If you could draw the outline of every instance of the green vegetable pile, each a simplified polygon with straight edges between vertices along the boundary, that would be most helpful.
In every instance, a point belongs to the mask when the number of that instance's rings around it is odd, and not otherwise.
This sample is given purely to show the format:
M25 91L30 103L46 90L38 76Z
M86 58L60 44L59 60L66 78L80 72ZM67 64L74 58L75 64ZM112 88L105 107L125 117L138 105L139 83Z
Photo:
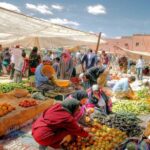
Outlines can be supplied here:
M34 88L26 85L23 83L2 83L4 84L0 84L0 92L2 93L6 93L11 91L15 89L15 88L19 88L26 89L31 93L34 91Z
M137 91L137 95L139 99L146 99L150 98L150 92L148 88L144 88L141 90Z
M97 111L95 112L91 115L92 119L96 119L102 124L104 124L112 128L116 128L124 132L126 132L126 133L129 137L138 136L142 134L142 128L137 124L141 123L141 120L138 118L133 114L127 113L122 113L124 112L117 114L113 113L115 114L105 115L100 113L100 112Z
M126 101L121 100L123 101L119 101L113 104L113 110L112 108L113 112L119 113L122 112L132 113L136 115L142 115L150 113L150 105L144 101L132 101L124 100Z

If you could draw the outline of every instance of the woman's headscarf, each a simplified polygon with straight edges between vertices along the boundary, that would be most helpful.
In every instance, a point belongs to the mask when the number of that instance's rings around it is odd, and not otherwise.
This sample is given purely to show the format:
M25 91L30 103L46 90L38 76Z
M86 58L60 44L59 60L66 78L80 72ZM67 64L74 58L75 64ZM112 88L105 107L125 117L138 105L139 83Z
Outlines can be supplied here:
M62 59L66 62L70 61L71 57L70 53L66 51L67 52L63 52L62 55ZM65 54L66 57L64 57Z
M80 102L75 99L71 98L73 99L69 99L62 101L62 105L64 109L68 111L69 113L74 114L78 107L79 107L80 103Z
M96 91L100 90L99 89L99 86L96 84L92 86L90 95L89 96L89 102L95 105L97 105L99 100L100 99L96 96L95 96L93 92Z
M80 101L84 98L88 98L88 93L87 95L86 91L82 90L79 90L74 93L72 95L73 98L78 100L79 101Z
M98 84L94 84L92 87L92 91L95 92L93 91L98 91L99 89L99 85Z

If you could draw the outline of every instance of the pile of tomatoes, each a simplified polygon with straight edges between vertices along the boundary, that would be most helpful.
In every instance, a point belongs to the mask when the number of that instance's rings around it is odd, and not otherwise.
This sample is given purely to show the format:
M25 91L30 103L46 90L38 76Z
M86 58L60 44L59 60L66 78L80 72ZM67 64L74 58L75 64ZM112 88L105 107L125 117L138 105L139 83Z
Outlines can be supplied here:
M22 100L19 104L19 106L24 107L29 107L34 106L38 104L36 100L34 100L30 99L32 100L28 99L26 100Z

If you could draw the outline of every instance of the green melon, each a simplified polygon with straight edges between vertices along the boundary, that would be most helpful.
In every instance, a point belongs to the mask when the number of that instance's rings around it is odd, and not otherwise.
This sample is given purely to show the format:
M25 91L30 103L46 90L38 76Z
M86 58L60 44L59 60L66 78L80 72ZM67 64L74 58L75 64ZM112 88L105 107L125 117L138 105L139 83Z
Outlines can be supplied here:
M137 147L135 143L133 142L131 142L127 144L126 149L129 150L136 150L136 146Z

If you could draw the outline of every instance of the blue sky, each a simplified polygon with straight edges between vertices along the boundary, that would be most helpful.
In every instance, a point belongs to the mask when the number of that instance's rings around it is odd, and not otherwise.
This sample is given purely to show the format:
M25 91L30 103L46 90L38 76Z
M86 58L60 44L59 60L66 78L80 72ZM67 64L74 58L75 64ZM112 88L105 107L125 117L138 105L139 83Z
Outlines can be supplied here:
M150 0L5 0L0 2L0 6L26 14L31 16L40 18L48 20L52 22L61 24L75 28L81 30L95 33L102 32L103 36L110 37L115 37L126 36L139 33L143 34L150 34Z

